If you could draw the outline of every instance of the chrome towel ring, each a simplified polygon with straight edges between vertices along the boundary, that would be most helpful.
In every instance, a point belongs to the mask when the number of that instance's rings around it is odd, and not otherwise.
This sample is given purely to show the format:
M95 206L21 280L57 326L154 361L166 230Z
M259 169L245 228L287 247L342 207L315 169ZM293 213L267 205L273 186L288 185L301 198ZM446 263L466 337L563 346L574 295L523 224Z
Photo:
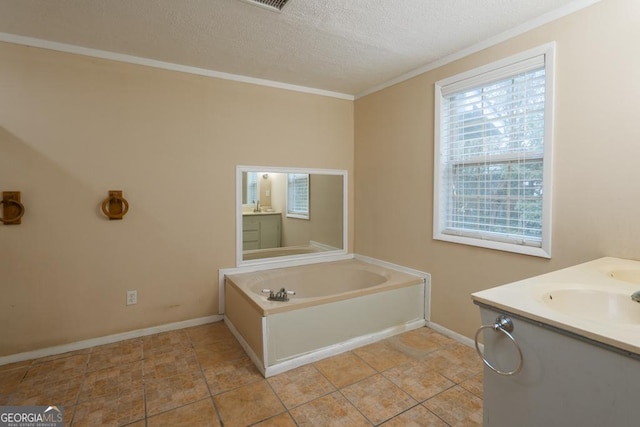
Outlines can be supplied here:
M521 371L523 364L523 355L519 345L511 334L514 328L513 322L508 316L501 315L496 318L495 324L483 325L476 331L474 342L475 340L475 347L478 354L486 366L498 374L507 376L514 375ZM519 355L519 364L513 371L502 371L492 366L490 362L487 361L479 347L478 339L480 332L485 329L491 329L497 332L503 333L505 335L514 343Z

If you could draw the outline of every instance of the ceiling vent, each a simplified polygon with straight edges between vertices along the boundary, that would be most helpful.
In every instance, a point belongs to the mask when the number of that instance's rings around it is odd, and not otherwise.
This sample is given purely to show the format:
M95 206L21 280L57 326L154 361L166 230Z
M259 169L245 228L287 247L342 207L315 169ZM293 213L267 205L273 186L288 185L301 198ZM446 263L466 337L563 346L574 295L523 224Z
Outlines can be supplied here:
M241 1L265 8L272 11L280 12L285 5L286 5L289 0L241 0Z

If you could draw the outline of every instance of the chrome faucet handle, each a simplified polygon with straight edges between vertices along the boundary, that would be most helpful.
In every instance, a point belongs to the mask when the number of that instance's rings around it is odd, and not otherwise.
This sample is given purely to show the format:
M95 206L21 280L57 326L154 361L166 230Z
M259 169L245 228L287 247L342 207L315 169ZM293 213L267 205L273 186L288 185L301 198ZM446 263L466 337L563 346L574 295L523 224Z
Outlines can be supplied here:
M640 303L640 290L638 291L637 291L631 295L631 299L636 302Z

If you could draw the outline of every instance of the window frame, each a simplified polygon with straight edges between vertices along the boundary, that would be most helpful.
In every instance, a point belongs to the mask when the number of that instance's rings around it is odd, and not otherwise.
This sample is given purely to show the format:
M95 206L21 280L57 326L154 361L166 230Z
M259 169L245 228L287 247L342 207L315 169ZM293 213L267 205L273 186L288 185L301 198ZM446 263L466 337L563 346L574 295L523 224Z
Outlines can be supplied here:
M555 63L555 41L459 74L435 82L434 145L434 186L433 239L443 241L510 252L546 258L551 258L552 186L553 126L555 92L554 87ZM446 230L446 205L450 192L442 187L445 180L442 175L447 168L443 159L442 123L443 87L461 86L454 92L460 92L473 86L487 85L496 80L496 75L508 79L511 68L524 61L530 61L540 56L544 57L545 79L545 91L544 124L542 190L542 225L540 246L532 246L521 243L516 243L500 239L494 232L468 231L461 234Z

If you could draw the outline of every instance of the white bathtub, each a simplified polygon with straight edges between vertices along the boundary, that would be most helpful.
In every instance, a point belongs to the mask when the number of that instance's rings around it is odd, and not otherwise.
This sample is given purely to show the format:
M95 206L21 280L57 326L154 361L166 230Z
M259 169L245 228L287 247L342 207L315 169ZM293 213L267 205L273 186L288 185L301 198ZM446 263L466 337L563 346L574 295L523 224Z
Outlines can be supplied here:
M323 248L310 245L305 246L295 246L261 249L247 250L243 251L243 261L267 258L279 257L297 255L318 253L328 249L323 249Z
M424 326L429 282L429 274L414 271L404 272L389 265L383 266L354 259L238 274L225 274L225 320L265 377L412 329ZM277 291L283 287L296 292L288 302L269 301L263 289Z

